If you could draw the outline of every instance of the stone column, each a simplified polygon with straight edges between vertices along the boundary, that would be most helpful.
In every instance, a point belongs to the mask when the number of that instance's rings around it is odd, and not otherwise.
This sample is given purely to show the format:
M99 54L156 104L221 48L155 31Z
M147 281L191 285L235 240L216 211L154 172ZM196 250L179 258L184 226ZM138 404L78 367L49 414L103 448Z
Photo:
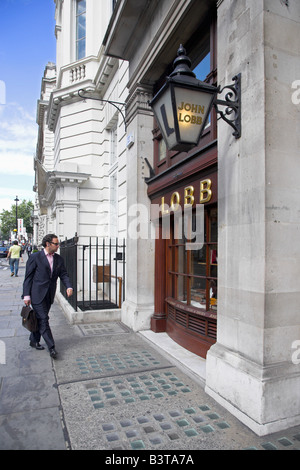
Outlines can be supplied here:
M292 101L292 82L300 77L299 43L294 39L300 36L300 4L292 1L287 7L284 2L268 0L245 0L234 2L224 0L218 8L218 77L221 85L229 84L233 75L242 72L242 137L236 141L231 134L231 127L219 120L218 137L219 179L219 238L218 323L217 342L209 351L207 357L206 391L260 436L300 424L300 368L294 349L300 339L300 285L299 280L300 236L299 109Z
M166 315L164 311L164 307L166 295L166 275L165 270L162 266L162 260L166 260L166 240L163 239L162 232L162 225L158 221L156 229L155 254L155 291L154 293L155 297L154 314L151 320L151 330L157 333L166 331Z
M126 299L122 306L122 321L135 331L150 329L150 319L154 311L154 242L151 238L150 221L150 201L147 195L147 187L144 178L148 176L148 170L145 160L145 156L152 163L153 146L152 139L153 119L151 110L147 104L151 96L147 88L137 85L130 93L126 108L127 128L127 136L131 136L130 148L127 149L127 224L126 261Z

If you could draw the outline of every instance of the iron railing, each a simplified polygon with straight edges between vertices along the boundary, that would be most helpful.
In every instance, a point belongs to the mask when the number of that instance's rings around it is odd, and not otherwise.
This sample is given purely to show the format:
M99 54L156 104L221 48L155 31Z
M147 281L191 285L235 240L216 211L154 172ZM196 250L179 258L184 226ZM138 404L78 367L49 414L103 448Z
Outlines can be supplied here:
M66 267L72 281L74 288L74 294L71 298L66 297L66 292L63 286L60 288L62 293L76 311L79 308L84 311L117 308L121 308L122 303L125 299L125 240L121 242L117 239L103 239L96 237L90 237L87 243L80 243L78 237L74 238L61 243L61 254L64 258Z
M60 243L60 255L63 257L65 265L73 287L73 295L67 298L66 289L62 282L60 284L60 290L62 294L68 301L75 311L77 311L77 259L78 261L77 254L77 245L78 239L76 236L73 238Z

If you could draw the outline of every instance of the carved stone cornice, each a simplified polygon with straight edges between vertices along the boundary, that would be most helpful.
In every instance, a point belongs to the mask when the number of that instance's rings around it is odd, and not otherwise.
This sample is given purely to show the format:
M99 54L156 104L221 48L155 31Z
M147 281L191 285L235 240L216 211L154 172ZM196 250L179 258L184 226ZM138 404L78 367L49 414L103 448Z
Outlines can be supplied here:
M126 101L126 124L128 125L138 114L152 116L153 114L152 110L148 104L148 101L152 99L152 86L147 86L137 83L135 89L131 91Z
M55 90L51 95L49 103L49 106L47 118L47 123L49 130L54 131L58 117L60 108L64 105L79 101L82 101L82 99L78 94L78 90L83 90L88 93L94 91L95 87L90 80L62 89Z
M47 207L51 205L56 198L56 188L63 186L72 186L79 187L83 183L87 181L91 175L90 174L73 172L59 171L53 171L45 173L46 181L45 189L43 194L39 194L39 198L41 206ZM79 201L73 201L75 205Z

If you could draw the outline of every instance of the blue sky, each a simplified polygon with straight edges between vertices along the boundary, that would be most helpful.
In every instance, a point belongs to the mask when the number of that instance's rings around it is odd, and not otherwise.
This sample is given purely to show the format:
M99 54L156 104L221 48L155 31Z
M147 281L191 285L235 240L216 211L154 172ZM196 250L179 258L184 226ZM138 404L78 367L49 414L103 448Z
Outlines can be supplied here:
M40 97L41 81L45 67L49 61L55 62L56 47L54 31L55 25L55 5L54 0L0 0L1 6L0 29L0 212L4 209L10 209L17 194L20 200L27 199L34 201L35 194L32 190L34 182L33 160L36 148L38 126L36 122L37 101Z

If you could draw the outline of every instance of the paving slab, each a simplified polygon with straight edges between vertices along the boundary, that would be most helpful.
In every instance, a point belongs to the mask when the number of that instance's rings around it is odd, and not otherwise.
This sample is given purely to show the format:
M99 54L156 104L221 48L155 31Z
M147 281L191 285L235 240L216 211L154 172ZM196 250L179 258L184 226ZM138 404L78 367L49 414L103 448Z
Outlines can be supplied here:
M85 380L91 378L122 375L133 372L150 370L170 366L170 364L162 355L157 352L135 334L129 332L126 334L95 337L76 337L76 341L70 339L62 342L56 341L58 352L59 350L59 360L55 362L55 368L58 384L73 381ZM116 331L119 325L116 325Z
M257 436L205 393L203 387L166 359L163 354L138 335L132 332L119 322L105 322L100 325L96 324L73 326L73 333L60 344L60 358L54 364L61 403L72 449L77 450L89 449L94 450L123 451L146 450L150 451L165 450L241 450L248 449L267 450L271 448L283 450L300 449L300 427L266 438L261 438Z
M61 414L57 406L53 407L10 414L0 415L0 450L66 450L68 447L68 443L65 439L64 430Z
M22 326L20 313L23 303L21 297L24 269L20 271L20 276L12 279L8 270L0 269L0 337L1 345L5 344L5 363L0 363L0 450L65 450L69 448L67 437L62 417L62 413L52 361L47 351L37 351L29 346L29 332ZM60 310L60 316L63 322L64 318ZM57 320L58 326L61 320Z
M239 443L232 442L228 448L228 437L223 438L225 429L230 427L223 415L216 413L216 407L207 404L208 400L200 396L196 387L187 377L174 367L170 368L138 373L74 383L59 386L59 391L61 398L66 422L73 448L78 449L136 450L140 449L151 450L196 450L208 448L208 439L210 448L220 449L233 448L239 448ZM91 423L88 427L82 423Z
M44 372L41 374L35 374L12 377L5 377L2 382L1 391L0 415L31 410L35 410L38 408L47 408L60 405L55 388L55 384L52 372Z
M100 450L108 452L100 455L142 455L134 451L141 450L165 454L172 451L230 450L300 450L300 426L260 438L206 394L202 384L186 374L173 357L172 363L163 350L119 322L88 323L76 325L69 324L59 304L55 302L50 311L50 322L59 355L58 360L52 361L47 350L39 351L29 347L29 333L21 326L20 311L23 304L20 298L24 269L20 271L20 278L11 278L8 270L0 269L0 313L0 341L6 345L6 363L0 365L0 450Z

